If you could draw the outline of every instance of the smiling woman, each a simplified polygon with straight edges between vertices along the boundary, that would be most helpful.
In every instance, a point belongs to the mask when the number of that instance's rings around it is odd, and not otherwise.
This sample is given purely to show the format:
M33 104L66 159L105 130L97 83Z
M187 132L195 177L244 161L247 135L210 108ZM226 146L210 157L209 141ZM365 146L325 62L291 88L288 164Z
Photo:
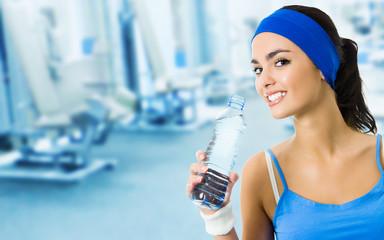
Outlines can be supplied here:
M268 106L273 117L277 119L292 117L295 131L291 137L263 152L257 153L248 160L243 168L241 186L242 239L273 239L275 235L278 240L295 239L377 239L384 234L384 182L383 158L384 151L381 145L381 135L373 136L376 132L376 124L365 103L362 90L362 81L360 77L357 62L357 44L351 40L340 37L335 26L328 15L316 8L295 5L283 7L270 15L261 22L252 40L252 64L256 77L256 89ZM231 220L229 198L218 211L202 211L208 229L214 227L219 234L214 239L239 239L233 227L229 232L222 227ZM201 170L201 162L204 158L204 152L198 152L198 163L192 164L187 193L191 192L195 183L202 181L197 175ZM237 174L231 174L230 190L238 178Z
M322 102L329 104L324 96L334 94L332 89L330 88L326 81L322 81L324 78L321 71L317 68L306 54L295 44L286 38L274 33L268 32L264 32L259 34L255 37L252 45L253 49L258 49L253 54L253 64L256 75L256 89L269 106L273 117L279 119L287 117L305 107L313 109ZM276 46L283 49L275 50ZM328 86L321 87L321 83Z

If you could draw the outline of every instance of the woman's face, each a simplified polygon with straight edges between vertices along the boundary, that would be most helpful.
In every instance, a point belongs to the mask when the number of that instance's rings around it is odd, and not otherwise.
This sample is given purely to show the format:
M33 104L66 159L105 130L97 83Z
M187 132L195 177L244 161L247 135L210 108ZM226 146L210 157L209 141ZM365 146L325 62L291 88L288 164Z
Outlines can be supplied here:
M270 109L272 116L277 119L284 118L290 116L298 116L313 108L321 97L321 88L325 81L323 76L320 71L300 48L292 42L284 37L273 33L265 32L257 35L252 42L252 63L256 76L256 90L268 105Z

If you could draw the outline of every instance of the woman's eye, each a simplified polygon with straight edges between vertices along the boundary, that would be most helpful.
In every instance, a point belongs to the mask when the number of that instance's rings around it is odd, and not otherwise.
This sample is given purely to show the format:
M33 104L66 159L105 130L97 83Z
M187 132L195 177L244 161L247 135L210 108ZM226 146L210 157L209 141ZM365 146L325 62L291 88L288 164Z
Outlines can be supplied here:
M290 63L290 60L284 59L280 59L276 61L275 65L279 67L280 66L282 66Z
M258 75L262 72L262 68L254 68L253 70L256 75Z

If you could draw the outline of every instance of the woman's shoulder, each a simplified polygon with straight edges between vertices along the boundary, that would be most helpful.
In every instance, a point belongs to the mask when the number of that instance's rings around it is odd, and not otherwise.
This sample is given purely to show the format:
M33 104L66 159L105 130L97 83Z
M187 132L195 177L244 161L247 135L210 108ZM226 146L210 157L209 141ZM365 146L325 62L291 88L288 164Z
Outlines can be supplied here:
M378 140L381 140L382 142L382 139L378 139L379 136L378 135L374 135L363 133L357 133L356 136L350 147L353 149L355 149L362 154L375 154L376 156L376 151L378 150L380 151L380 147L381 146L377 146ZM378 147L379 147L379 149L377 149ZM351 152L353 152L352 149Z
M267 186L271 185L270 184L269 176L266 159L265 152L266 151L260 151L249 158L246 162L243 167L242 173L242 177L245 181L255 183L253 184L258 184L258 186L262 186L263 185L259 183L267 183ZM274 154L277 153L281 153L285 151L289 147L288 145L289 139L286 140L276 145L271 147L270 149Z
M241 179L241 203L243 207L248 209L247 211L251 212L253 211L257 212L262 209L266 200L268 189L269 184L270 186L267 165L265 159L265 155L264 151L260 151L249 158L244 165L242 170ZM264 212L266 210L261 210ZM251 215L255 215L254 213Z
M246 162L243 167L241 177L242 177L242 181L243 188L247 188L251 186L251 191L255 193L258 192L263 191L264 186L267 180L269 179L267 165L264 151L260 151L249 158Z
M267 172L267 165L265 159L265 155L264 151L260 151L249 158L244 165L242 171L242 177L252 181L260 181Z
M267 180L269 184L269 176L266 159L265 152L265 151L269 149L265 149L264 151L260 151L250 157L245 163L242 170L242 175L254 181L263 181ZM285 140L269 148L272 152L274 154L279 153L277 154L284 153L285 151L289 151L289 147L292 137L290 137Z
M292 141L292 137L291 137L271 147L270 150L277 158L277 155L290 155L288 154L292 152L292 147L291 145Z
M244 166L250 167L251 169L254 167L258 167L259 170L261 168L259 167L265 166L266 168L265 150L266 152L268 150L266 149L263 151L261 151L257 153L250 157ZM272 151L272 153L278 153L286 151L289 147L289 143L291 138L289 138L273 146L268 149Z

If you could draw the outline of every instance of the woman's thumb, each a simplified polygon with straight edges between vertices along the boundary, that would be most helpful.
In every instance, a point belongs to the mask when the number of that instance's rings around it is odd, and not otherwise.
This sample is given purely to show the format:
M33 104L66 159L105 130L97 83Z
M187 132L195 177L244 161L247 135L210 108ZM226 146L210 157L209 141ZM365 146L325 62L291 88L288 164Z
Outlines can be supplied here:
M230 176L230 181L232 184L236 183L239 178L239 175L235 172L231 171L230 174L229 178Z

